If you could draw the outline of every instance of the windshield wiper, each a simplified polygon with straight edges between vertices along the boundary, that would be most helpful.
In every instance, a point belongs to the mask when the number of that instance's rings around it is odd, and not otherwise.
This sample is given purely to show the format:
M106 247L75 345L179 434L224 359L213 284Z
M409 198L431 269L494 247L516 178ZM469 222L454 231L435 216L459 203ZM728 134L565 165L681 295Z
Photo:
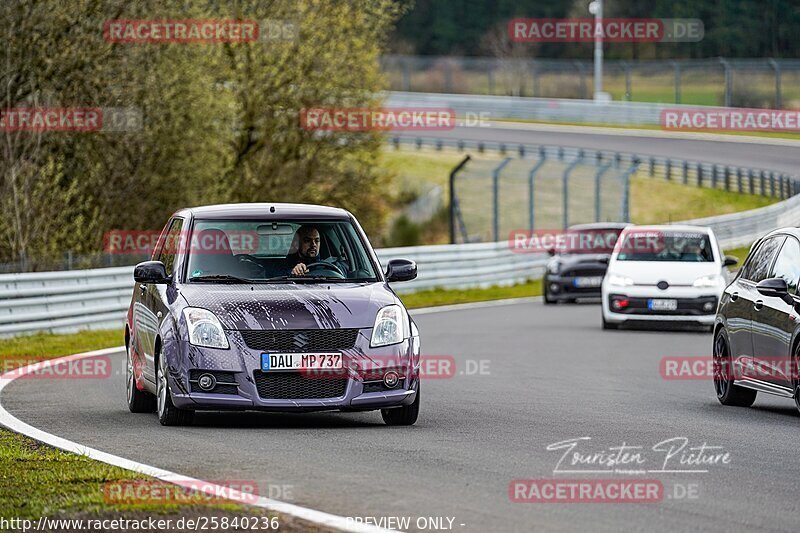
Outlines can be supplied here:
M225 274L218 275L203 275L190 277L188 281L215 281L222 282L241 283L245 284L254 283L256 280L247 279Z

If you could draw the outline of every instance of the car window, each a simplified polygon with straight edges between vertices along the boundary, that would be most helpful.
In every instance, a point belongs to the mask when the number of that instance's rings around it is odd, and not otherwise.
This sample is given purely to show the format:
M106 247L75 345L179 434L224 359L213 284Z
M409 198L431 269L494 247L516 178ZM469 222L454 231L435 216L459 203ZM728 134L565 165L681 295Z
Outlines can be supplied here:
M757 283L769 276L771 266L777 252L780 248L785 238L784 236L775 236L767 239L760 244L749 257L742 270L741 277Z
M175 263L176 256L181 240L181 232L183 225L183 219L177 218L172 221L168 231L164 239L164 242L159 245L161 249L156 260L160 261L164 263L167 275L171 276L173 272Z
M790 292L795 293L800 279L800 244L795 238L787 237L784 244L779 253L772 271L770 277L780 277L786 280Z

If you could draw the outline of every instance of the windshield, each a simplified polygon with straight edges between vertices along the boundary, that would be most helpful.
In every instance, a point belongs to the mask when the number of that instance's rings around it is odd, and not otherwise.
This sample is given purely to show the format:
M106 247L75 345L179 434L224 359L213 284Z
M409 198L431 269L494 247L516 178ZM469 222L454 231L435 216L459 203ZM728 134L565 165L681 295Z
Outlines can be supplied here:
M708 234L691 232L637 231L633 231L624 235L618 244L618 261L658 261L681 262L714 262L714 257Z
M299 220L295 221L247 220L202 220L196 220L188 244L188 262L187 277L190 282L230 282L311 281L377 281L375 270L365 245L350 221L327 221Z
M555 249L558 253L577 254L611 254L614 248L622 228L592 228L594 229L576 230L569 230L565 233L563 243Z

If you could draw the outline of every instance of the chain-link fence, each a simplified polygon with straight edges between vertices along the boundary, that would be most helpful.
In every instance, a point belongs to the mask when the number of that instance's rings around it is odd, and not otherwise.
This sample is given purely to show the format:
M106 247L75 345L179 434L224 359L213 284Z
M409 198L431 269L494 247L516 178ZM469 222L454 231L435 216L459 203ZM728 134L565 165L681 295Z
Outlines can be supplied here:
M715 58L696 60L606 60L604 64L603 87L615 100L666 103L763 108L792 108L800 106L800 59L737 59ZM592 97L593 77L593 62L586 60L512 59L390 55L382 57L382 65L392 90L400 91L586 99Z

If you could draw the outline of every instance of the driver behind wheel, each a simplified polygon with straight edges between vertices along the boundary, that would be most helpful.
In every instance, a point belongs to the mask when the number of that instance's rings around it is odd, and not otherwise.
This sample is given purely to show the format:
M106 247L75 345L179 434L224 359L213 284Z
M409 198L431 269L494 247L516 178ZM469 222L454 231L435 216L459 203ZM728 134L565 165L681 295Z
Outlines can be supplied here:
M319 261L320 245L321 241L319 232L316 227L304 225L297 230L292 248L296 248L297 251L286 256L286 263L292 275L297 276L305 275L308 271L308 265Z

